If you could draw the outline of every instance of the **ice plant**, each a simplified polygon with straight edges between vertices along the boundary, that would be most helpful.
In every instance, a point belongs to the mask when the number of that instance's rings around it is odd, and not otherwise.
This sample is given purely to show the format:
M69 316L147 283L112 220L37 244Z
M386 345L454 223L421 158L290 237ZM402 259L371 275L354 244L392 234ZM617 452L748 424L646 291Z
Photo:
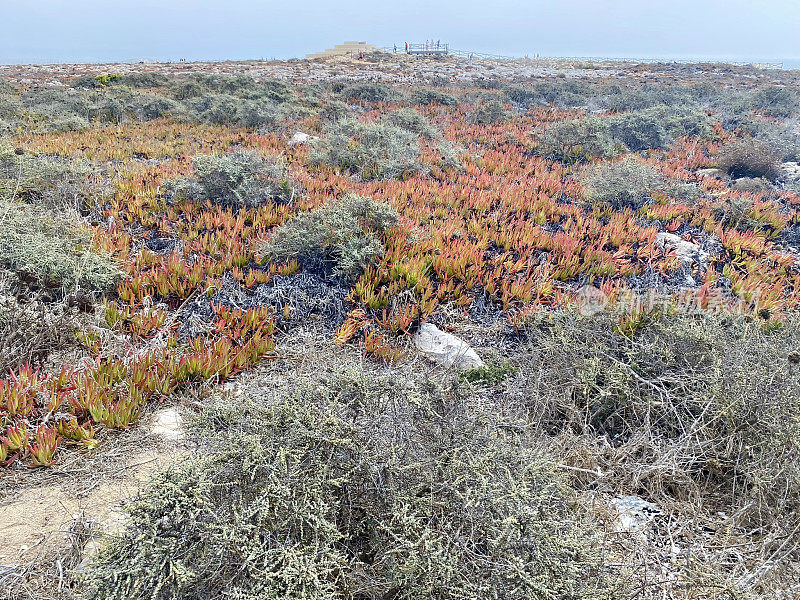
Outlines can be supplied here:
M61 440L56 431L56 427L40 426L36 432L36 441L31 445L30 450L32 457L34 466L48 466L52 464Z

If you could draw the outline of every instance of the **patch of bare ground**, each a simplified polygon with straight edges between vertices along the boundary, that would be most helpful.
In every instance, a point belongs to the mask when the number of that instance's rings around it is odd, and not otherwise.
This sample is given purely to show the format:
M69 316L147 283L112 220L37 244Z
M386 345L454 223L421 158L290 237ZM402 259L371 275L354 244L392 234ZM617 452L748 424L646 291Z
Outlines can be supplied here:
M191 450L183 434L186 406L170 405L153 410L127 431L105 433L94 453L73 452L65 454L63 461L47 469L5 470L0 477L0 593L1 600L73 598L75 577L86 557L94 551L102 535L115 532L124 525L123 503L138 494L153 472L182 461Z

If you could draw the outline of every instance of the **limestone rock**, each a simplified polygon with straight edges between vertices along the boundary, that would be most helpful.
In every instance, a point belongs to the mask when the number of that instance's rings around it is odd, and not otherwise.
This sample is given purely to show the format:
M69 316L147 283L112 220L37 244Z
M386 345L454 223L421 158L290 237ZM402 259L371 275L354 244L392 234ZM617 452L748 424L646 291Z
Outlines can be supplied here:
M431 323L422 323L414 336L413 340L416 347L421 353L438 363L448 368L465 369L484 366L484 363L474 350L467 343L455 336L441 330Z
M305 144L309 144L318 139L318 137L307 134L303 132L297 131L292 137L287 144L288 146L292 146Z
M784 162L781 166L781 171L785 180L791 183L795 181L800 180L800 164L797 162Z
M647 526L661 511L659 507L637 496L626 495L612 499L611 503L618 513L618 521L616 527L616 531L625 532L638 533L643 531Z
M718 168L702 168L704 169L699 169L695 172L700 176L709 177L722 178L726 176L726 171L722 169Z
M157 411L153 416L153 420L151 428L151 433L158 436L167 441L177 441L181 439L183 435L182 424L182 417L176 408L167 408Z
M699 246L683 239L679 236L668 232L659 232L656 237L656 243L665 248L674 249L678 258L682 263L687 264L697 263L701 265L706 265L709 261L709 254Z

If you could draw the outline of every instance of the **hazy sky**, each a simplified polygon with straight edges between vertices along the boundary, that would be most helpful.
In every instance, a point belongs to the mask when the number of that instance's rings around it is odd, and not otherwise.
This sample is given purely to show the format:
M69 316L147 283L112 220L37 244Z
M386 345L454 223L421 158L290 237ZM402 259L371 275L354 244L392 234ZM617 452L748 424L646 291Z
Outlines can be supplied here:
M0 63L202 59L287 58L317 51L349 39L384 45L435 38L450 42L453 48L514 55L674 57L741 59L800 59L800 0L564 0L556 1L484 0L477 2L466 0L376 0L369 2L306 0L263 1L247 0L0 0Z

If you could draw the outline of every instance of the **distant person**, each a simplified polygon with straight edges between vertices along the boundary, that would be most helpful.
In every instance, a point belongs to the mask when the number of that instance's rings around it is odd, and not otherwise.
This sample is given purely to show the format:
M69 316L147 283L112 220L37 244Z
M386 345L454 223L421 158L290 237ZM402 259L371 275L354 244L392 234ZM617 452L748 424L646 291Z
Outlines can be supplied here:
M436 45L437 51L440 47L440 40L437 40Z
M397 52L397 48L396 43L393 47L393 53L396 54Z
M364 55L363 51L359 51L359 54L358 59L363 61Z
M405 42L405 52L408 53L409 49L409 47L408 42Z

